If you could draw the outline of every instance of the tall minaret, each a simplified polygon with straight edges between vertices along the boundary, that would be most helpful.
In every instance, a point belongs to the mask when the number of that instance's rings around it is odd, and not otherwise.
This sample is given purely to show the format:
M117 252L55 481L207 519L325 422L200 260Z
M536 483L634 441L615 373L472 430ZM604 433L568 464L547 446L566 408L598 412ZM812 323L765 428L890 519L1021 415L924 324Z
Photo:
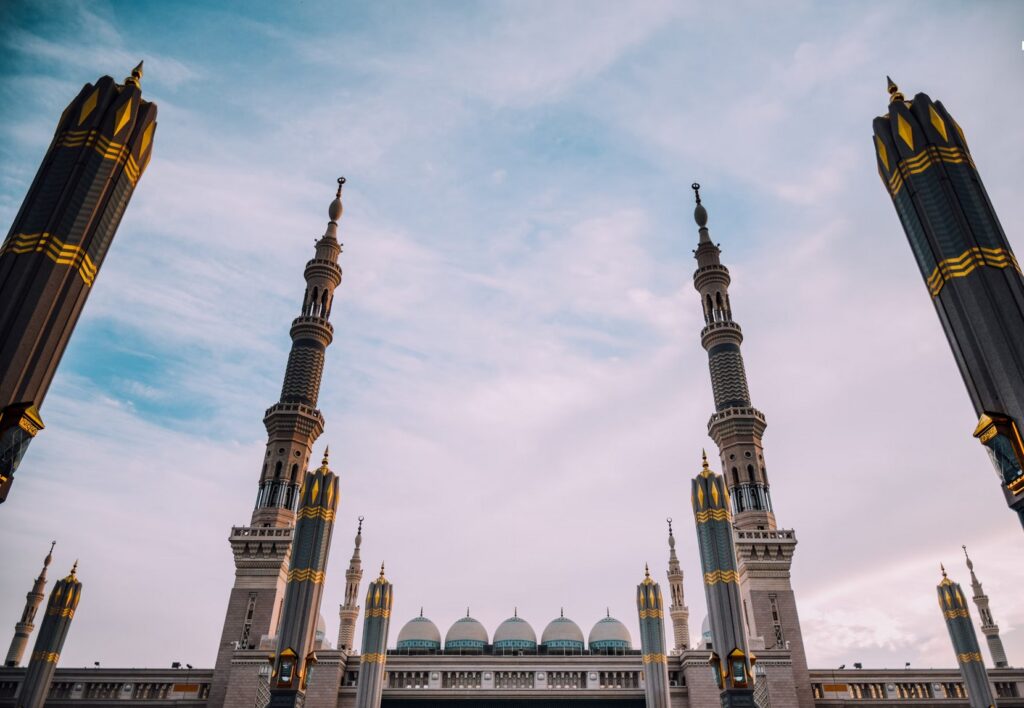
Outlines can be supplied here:
M892 201L980 422L973 433L987 449L997 472L1004 497L1024 526L1024 443L1020 434L1024 426L1024 277L974 163L962 129L941 103L920 92L908 101L890 78L888 113L873 120L873 138L879 174Z
M664 609L663 598L660 587L650 576L649 570L645 565L645 577L637 588L637 606L639 618L641 649L645 683L645 696L647 708L669 708L671 703L670 698L664 622Z
M684 577L675 548L676 543L672 529L672 518L667 519L669 534L668 540L670 552L667 575L671 599L670 614L673 626L674 642L676 651L682 651L689 648L688 608L685 603L683 584Z
M753 661L743 623L728 490L723 478L710 470L706 455L702 455L702 470L693 480L691 486L691 501L694 512L713 647L712 665L721 693L722 708L753 705Z
M338 477L329 469L328 454L325 450L321 466L314 472L307 473L301 488L301 498L294 534L274 667L270 682L271 692L270 708L292 708L302 705L311 666L315 663L314 642L339 495Z
M385 675L386 648L390 619L394 596L392 584L385 578L383 562L379 577L369 585L365 603L366 609L363 625L362 652L360 658L360 666L355 708L380 708Z
M35 616L44 596L47 568L52 560L52 552L56 542L53 540L50 551L44 560L43 568L35 581L33 588L26 596L26 604L20 620L16 625L14 635L4 664L9 667L18 666L22 660L27 643L33 629Z
M719 247L711 241L707 226L708 214L701 202L698 183L693 183L696 200L694 217L699 229L698 247L694 252L698 266L694 274L694 284L701 297L705 322L701 335L702 346L707 350L716 409L708 422L708 432L718 446L724 479L731 496L740 591L748 636L763 638L767 649L790 649L799 708L813 708L814 701L790 571L797 541L793 529L777 529L761 442L766 423L764 415L751 405L741 351L742 331L734 320L728 290L731 281L728 269L721 264Z
M93 84L86 84L61 115L53 138L0 251L0 502L4 501L27 446L43 425L39 410L139 179L151 160L158 106L141 98L142 62L120 84L106 75Z
M963 680L967 689L968 698L971 708L990 708L995 705L991 692L991 688L965 598L960 585L949 579L943 566L942 569L942 580L937 587L939 605L944 617Z
M339 609L340 622L337 647L339 651L350 652L354 650L354 632L359 613L358 598L359 588L363 572L360 559L361 533L364 517L360 515L358 528L354 543L354 550L346 574L346 585L344 602Z
M15 704L16 708L42 708L50 689L50 685L81 596L82 584L76 577L77 560L67 577L57 581L51 594L24 678L16 697Z
M974 594L972 599L978 608L980 616L982 632L986 638L995 668L1003 668L1008 666L1007 657L999 633L999 628L992 616L989 606L989 600L983 591L982 586L975 573L973 563L967 554L967 547L963 546L967 566L970 572L972 588Z
M306 472L313 445L323 430L324 420L320 411L316 408L326 349L333 339L333 328L329 320L335 288L341 283L342 272L338 264L341 247L337 237L338 223L343 211L341 197L344 178L339 178L336 196L329 207L329 221L324 235L316 241L314 257L306 264L304 273L306 284L300 314L291 324L292 346L287 365L280 400L266 411L264 419L268 437L251 525L232 528L230 538L236 569L235 583L230 595L216 661L208 706L218 708L223 705L230 671L231 656L236 648L256 648L262 636L276 634L285 589L295 512L301 482Z

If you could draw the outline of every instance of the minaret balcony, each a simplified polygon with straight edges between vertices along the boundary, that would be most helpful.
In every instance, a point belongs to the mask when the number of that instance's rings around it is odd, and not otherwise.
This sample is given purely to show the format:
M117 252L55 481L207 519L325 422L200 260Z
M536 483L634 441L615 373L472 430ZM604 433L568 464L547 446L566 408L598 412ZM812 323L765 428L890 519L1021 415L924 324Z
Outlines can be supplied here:
M294 319L290 329L290 335L293 341L299 339L311 338L320 341L325 347L330 345L333 340L333 335L334 331L333 326L329 321L319 316L300 316Z
M334 287L338 286L342 279L342 272L340 267L335 261L321 258L314 258L307 262L304 272L304 276L307 281L317 277L323 278L332 282Z
M718 321L707 324L701 331L701 340L702 346L706 349L723 342L731 342L737 344L741 344L743 340L742 330L738 324L731 320L725 320L723 321Z
M764 414L754 407L731 407L711 414L707 425L709 434L717 441L716 432L723 436L730 435L752 435L759 438L767 426Z
M731 277L727 267L717 263L699 266L694 272L693 277L696 286L698 290L703 289L705 285L713 284L717 284L725 288L731 283Z

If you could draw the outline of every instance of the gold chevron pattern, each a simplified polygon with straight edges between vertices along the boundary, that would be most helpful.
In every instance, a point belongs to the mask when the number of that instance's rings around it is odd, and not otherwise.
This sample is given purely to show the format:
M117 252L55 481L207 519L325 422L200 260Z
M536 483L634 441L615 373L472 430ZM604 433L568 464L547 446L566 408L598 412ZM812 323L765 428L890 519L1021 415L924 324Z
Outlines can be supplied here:
M289 571L287 575L287 582L311 582L315 584L323 584L325 577L325 572L306 568L308 569L294 569Z
M361 663L379 663L384 664L386 656L384 653L367 653L361 655Z
M713 585L719 583L734 583L738 582L738 575L736 571L732 570L715 570L715 571L704 573L704 583L707 585Z
M944 617L947 619L964 618L968 618L968 613L966 609L960 609L956 610L944 611Z
M297 520L306 518L311 519L320 519L324 521L331 522L335 521L335 512L331 509L320 507L303 507L297 515Z
M57 652L34 651L31 656L31 660L38 660L43 662L56 664L58 662L60 654Z
M659 609L651 609L647 610L639 610L639 619L656 618L663 618L664 616L663 611Z
M983 661L980 652L970 652L966 653L961 653L957 655L958 661L962 663L981 662Z
M65 243L55 236L46 232L32 234L14 234L0 249L0 254L8 252L19 254L34 252L41 252L58 264L67 265L77 269L85 284L91 287L98 269L90 257L82 247Z
M1000 248L972 247L958 256L946 259L938 263L926 282L930 292L933 297L937 296L946 282L954 278L964 277L968 275L980 266L988 266L998 268L1012 267L1019 273L1021 269L1014 256L1010 251Z
M969 154L957 147L950 147L928 146L917 154L898 162L894 171L887 181L887 187L894 198L901 189L907 177L913 174L919 174L936 164L943 162L954 164L967 163L973 168L974 164ZM887 155L885 161L888 165Z
M696 513L695 515L697 524L706 523L709 521L728 521L730 518L730 511L726 508L721 508L719 509L710 509Z
M94 149L105 159L109 159L117 163L125 163L125 173L134 188L144 168L141 168L124 143L115 142L99 134L97 130L92 130L84 130L66 131L57 137L54 144L55 147L89 147Z
M659 653L652 653L648 654L644 654L641 661L645 664L654 663L667 663L667 658L665 654Z
M379 617L383 618L390 617L391 611L385 608L380 608L378 609L370 609L365 612L365 617Z

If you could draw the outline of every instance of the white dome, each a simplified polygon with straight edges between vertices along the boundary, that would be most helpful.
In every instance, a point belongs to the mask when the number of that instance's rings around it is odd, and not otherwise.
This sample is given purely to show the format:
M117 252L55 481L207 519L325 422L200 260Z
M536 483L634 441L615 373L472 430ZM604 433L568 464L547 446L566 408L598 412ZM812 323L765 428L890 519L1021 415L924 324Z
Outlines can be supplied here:
M454 623L448 631L445 637L445 649L482 649L488 642L487 631L479 621L467 615Z
M609 615L596 623L589 634L588 641L589 649L594 650L621 649L627 650L632 648L632 641L628 629L619 621Z
M441 636L437 627L432 621L421 614L407 622L402 628L398 635L397 646L398 650L407 649L418 649L437 650L441 648Z
M535 649L537 644L535 632L529 623L515 615L502 623L497 629L494 636L494 648L499 649Z
M584 650L584 638L581 630L575 622L563 616L551 621L542 633L541 644L549 648L560 649L573 649Z

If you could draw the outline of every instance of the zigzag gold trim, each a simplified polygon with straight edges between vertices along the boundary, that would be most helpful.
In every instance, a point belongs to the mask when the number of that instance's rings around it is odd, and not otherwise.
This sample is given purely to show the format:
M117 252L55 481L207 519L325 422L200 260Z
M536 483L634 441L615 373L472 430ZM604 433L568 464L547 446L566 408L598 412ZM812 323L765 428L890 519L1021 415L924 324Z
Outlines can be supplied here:
M659 653L652 653L648 654L644 654L641 661L645 664L654 663L667 663L667 658L665 654Z
M124 143L117 143L104 136L100 135L96 129L88 130L66 131L55 139L54 147L65 147L69 148L84 147L90 147L94 149L105 159L110 159L115 163L125 163L125 173L134 188L142 172L137 162Z
M956 610L944 611L944 617L947 619L964 618L968 618L968 613L966 609L960 609Z
M361 655L361 663L385 663L386 655L385 653L367 653Z
M49 663L58 663L60 654L58 652L32 651L31 660L37 660Z
M663 610L653 609L648 610L641 610L639 613L639 619L656 618L664 618Z
M967 653L961 653L957 655L958 661L962 663L981 662L983 661L980 652L971 652Z
M710 509L696 513L695 515L697 524L705 523L709 521L728 521L730 518L730 511L726 508L722 508L720 509Z
M0 255L7 252L18 254L37 252L43 253L57 264L70 266L77 269L85 284L91 287L97 272L97 268L91 258L82 247L65 243L55 236L46 232L32 234L14 234L0 249Z
M973 168L974 164L970 155L958 147L950 147L928 146L919 153L898 162L894 171L887 181L887 186L893 198L897 195L909 175L923 172L933 165L943 162L954 164L967 163Z
M370 609L365 612L365 617L390 617L391 613L389 609Z
M331 522L335 520L335 511L321 507L304 507L297 513L297 520L305 518L314 519L321 519L325 521Z
M939 262L926 281L930 294L934 297L938 295L945 283L954 278L964 277L968 275L980 266L988 266L998 268L1012 267L1019 273L1021 269L1013 254L1007 250L1001 248L971 247L958 256L949 258Z
M713 585L720 582L725 583L734 583L738 582L738 575L736 571L732 570L717 570L704 574L704 583L707 585Z
M323 584L325 577L325 572L311 569L293 569L287 573L287 582L311 582L315 584Z

